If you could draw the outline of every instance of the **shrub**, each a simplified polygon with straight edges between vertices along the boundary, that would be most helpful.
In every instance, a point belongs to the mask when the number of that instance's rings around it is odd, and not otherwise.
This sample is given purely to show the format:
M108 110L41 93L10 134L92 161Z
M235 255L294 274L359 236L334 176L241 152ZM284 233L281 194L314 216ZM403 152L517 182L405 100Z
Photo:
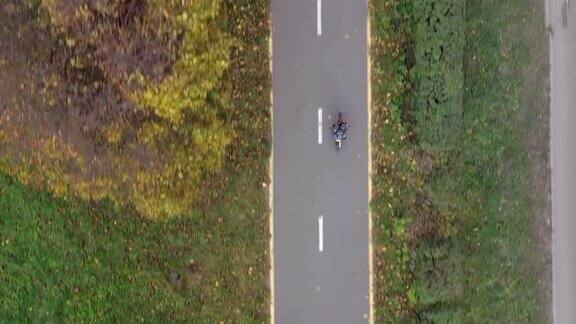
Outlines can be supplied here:
M462 111L462 97L463 75L462 67L464 40L464 5L462 0L448 0L444 1L428 0L415 0L413 5L414 15L414 57L415 61L414 72L415 85L414 102L417 130L421 147L429 152L435 152L449 150L453 148L459 135Z
M372 16L373 172L372 209L373 213L375 315L378 322L472 323L489 321L510 323L549 322L547 281L542 269L549 269L549 255L543 243L547 241L546 212L549 208L549 190L541 179L548 164L546 152L548 128L546 121L547 35L544 25L543 5L542 1L512 0L461 1L445 0L373 0Z

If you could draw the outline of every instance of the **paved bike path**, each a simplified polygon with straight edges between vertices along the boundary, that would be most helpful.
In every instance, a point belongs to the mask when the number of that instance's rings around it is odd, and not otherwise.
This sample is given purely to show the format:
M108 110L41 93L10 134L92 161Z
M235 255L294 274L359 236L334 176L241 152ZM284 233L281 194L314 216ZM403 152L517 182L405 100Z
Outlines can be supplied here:
M550 49L551 69L551 177L553 240L552 254L553 260L553 315L554 323L566 324L576 323L576 166L576 8L563 7L562 2L569 3L564 0L547 0L547 13L551 34ZM571 3L571 7L576 7L576 3ZM563 8L566 14L563 18Z
M274 123L274 175L274 220L275 322L279 324L288 323L361 323L368 321L369 310L368 160L367 71L367 6L365 1L341 0L323 0L319 7L318 0L272 0ZM348 138L338 153L330 136L330 127L337 117L338 112L343 112L345 120L352 124L348 131ZM321 138L318 129L320 113L322 121Z

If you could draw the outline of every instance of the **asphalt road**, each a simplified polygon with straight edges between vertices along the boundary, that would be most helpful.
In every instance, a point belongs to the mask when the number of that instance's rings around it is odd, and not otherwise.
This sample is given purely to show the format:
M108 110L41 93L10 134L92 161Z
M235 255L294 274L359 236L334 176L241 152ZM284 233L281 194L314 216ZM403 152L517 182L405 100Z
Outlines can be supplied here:
M554 323L576 323L576 7L576 3L572 3L569 9L562 5L563 0L547 0L547 10L548 22L551 29L551 135L552 214L553 300L553 315Z
M325 0L320 4L315 0L272 0L273 50L274 136L274 195L274 225L275 323L362 323L369 321L369 265L368 176L367 85L367 5L365 0ZM330 133L330 127L337 117L338 112L343 112L345 119L351 123L347 140L340 151L336 151Z

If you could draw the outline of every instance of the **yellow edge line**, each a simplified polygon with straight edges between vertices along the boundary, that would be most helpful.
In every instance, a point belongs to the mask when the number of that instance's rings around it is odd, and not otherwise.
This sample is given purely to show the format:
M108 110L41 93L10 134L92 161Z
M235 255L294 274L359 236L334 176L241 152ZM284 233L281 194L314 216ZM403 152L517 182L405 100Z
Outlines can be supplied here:
M273 54L272 22L270 18L269 23L270 36L269 37L269 60L271 89L270 90L270 101L271 147L269 162L269 178L270 182L269 189L269 208L270 212L269 219L269 231L270 235L269 244L269 260L270 264L269 267L270 289L270 323L275 324L275 298L274 293L275 289L274 262L274 216L273 193L274 195L273 186L273 160L274 146L273 125L274 127L273 118L273 87L272 83L273 63Z
M372 229L372 215L370 202L372 198L372 154L371 135L372 121L371 114L372 106L371 78L371 26L370 21L371 17L370 10L370 1L368 0L367 9L368 18L367 19L367 75L367 93L368 102L367 100L368 118L368 210L369 242L369 309L370 313L369 318L369 323L374 324L374 292L373 277L374 273L373 268L373 252Z

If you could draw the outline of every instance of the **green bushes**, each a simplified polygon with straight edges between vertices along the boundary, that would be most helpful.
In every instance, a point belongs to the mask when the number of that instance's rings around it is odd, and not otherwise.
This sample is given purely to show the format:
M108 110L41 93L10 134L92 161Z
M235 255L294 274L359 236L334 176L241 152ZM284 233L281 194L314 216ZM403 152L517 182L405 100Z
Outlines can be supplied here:
M437 1L433 0L413 0L413 7L414 81L414 106L418 136L422 147L429 152L434 152L452 149L459 136L462 111L463 72L462 68L463 58L464 36L463 26L464 22L464 2L460 0Z
M408 293L412 293L412 306L420 318L437 323L451 322L455 323L462 322L462 310L458 307L465 289L464 257L458 247L443 243L423 241L419 247L418 252L413 261L416 265L415 270L415 277L412 290Z
M372 186L373 187L371 205L373 216L374 258L374 282L375 318L378 323L396 323L411 316L409 292L413 274L410 268L411 250L406 224L412 222L412 212L421 198L421 189L424 177L417 167L415 158L417 154L409 141L412 127L402 122L411 89L407 49L410 45L411 30L410 26L412 7L410 1L399 1L379 0L370 2L372 37L371 55L372 59L372 145L373 149Z
M408 322L469 323L486 322L544 322L546 317L545 283L547 279L534 269L545 269L546 252L537 248L534 235L535 223L543 221L536 206L547 205L547 191L536 180L540 173L533 171L546 166L547 161L534 156L533 146L547 147L546 129L543 117L546 113L546 45L542 3L536 0L476 1L373 0L371 7L372 18L373 170L373 194L376 321L389 323Z

